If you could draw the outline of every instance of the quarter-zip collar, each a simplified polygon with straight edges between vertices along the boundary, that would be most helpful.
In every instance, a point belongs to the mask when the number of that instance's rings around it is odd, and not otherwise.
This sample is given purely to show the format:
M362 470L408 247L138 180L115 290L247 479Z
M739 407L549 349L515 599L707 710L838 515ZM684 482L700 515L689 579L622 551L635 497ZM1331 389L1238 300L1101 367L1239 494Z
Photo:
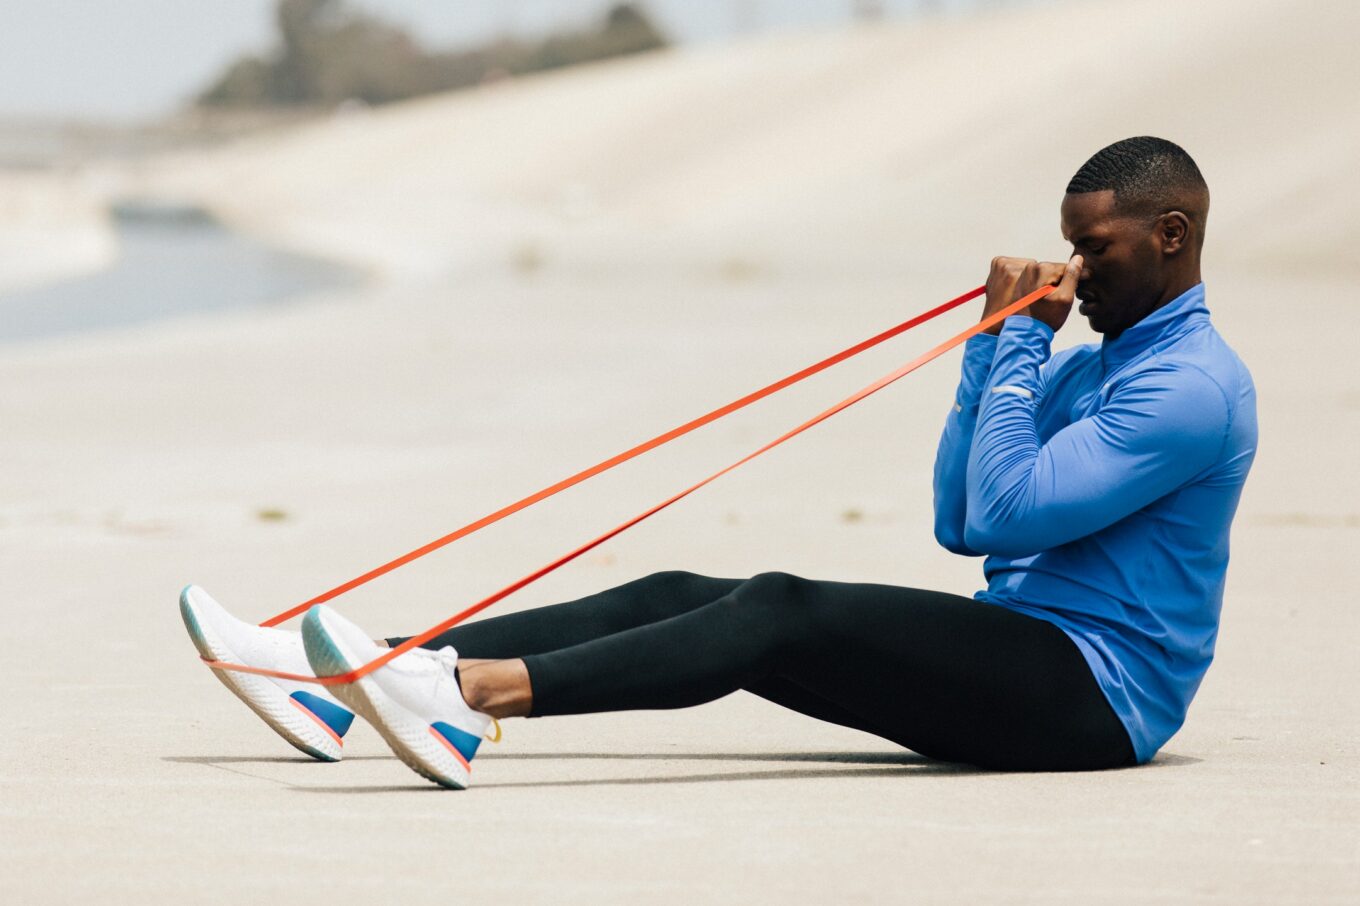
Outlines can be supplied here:
M1205 303L1205 283L1200 282L1126 330L1116 339L1102 341L1101 358L1106 374L1137 357L1155 345L1185 331L1195 324L1208 321L1209 312Z

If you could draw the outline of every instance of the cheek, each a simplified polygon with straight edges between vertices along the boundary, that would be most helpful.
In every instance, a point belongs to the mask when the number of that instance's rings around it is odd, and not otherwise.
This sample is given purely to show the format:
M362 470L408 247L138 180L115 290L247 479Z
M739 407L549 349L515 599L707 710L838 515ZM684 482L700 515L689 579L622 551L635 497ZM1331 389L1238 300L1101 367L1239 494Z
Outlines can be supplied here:
M1103 254L1092 259L1089 265L1090 279L1091 284L1104 285L1112 282L1118 283L1125 268L1124 256L1117 251L1108 248Z
M1146 272L1155 267L1160 258L1161 252L1159 246L1153 237L1149 237L1143 241L1133 247L1134 255L1133 254L1134 264L1141 272Z
M1156 259L1149 254L1147 249L1140 245L1122 248L1119 254L1112 257L1107 255L1100 272L1101 289L1109 298L1126 303L1134 302L1146 296L1156 281Z
M1106 274L1108 279L1112 279L1124 283L1128 281L1145 270L1147 263L1146 249L1136 245L1123 245L1112 255L1108 253L1102 269Z

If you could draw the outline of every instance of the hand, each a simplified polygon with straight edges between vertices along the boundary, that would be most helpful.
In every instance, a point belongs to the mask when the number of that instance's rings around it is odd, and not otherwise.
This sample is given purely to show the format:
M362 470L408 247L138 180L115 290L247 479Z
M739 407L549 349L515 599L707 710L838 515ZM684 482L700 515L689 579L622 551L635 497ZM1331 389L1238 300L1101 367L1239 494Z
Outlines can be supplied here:
M993 259L986 285L986 302L982 318L985 319L1042 286L1057 285L1054 291L1016 314L1030 317L1043 322L1056 332L1062 327L1071 311L1077 284L1084 263L1081 256L1074 256L1066 263L1040 262L1030 259L999 257ZM1000 322L987 329L987 333L999 335L1004 322Z

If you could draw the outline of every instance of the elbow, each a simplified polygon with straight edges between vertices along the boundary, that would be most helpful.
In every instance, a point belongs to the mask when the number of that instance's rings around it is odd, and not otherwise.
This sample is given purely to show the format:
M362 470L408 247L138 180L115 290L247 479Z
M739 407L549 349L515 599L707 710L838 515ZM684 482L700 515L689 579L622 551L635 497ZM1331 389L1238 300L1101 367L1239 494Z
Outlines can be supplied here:
M980 556L979 552L967 544L962 526L947 520L937 518L934 529L934 534L937 541L943 548L952 553L967 556Z
M1036 534L1023 525L981 517L969 511L963 533L963 543L973 550L992 556L1015 558L1033 555L1041 551L1043 547L1036 547Z
M963 534L951 531L942 531L937 527L935 534L937 542L945 549L951 553L968 556L976 556L977 552L966 544Z

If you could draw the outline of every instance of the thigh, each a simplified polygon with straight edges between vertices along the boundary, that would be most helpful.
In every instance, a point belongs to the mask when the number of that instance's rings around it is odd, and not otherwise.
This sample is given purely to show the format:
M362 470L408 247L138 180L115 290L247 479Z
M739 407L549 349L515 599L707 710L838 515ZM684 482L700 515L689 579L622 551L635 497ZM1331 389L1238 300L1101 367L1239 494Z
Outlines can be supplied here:
M863 726L927 756L1000 769L1049 770L1112 767L1131 762L1132 750L1126 731L1106 700L1079 650L1063 631L1048 622L973 599L934 591L863 584L808 582L799 594L814 605L807 609L814 622L797 655L786 660L781 676L853 716Z
M745 691L785 708L816 719L883 737L891 738L882 728L869 723L859 714L853 712L841 705L834 703L782 676L773 676L742 687Z

